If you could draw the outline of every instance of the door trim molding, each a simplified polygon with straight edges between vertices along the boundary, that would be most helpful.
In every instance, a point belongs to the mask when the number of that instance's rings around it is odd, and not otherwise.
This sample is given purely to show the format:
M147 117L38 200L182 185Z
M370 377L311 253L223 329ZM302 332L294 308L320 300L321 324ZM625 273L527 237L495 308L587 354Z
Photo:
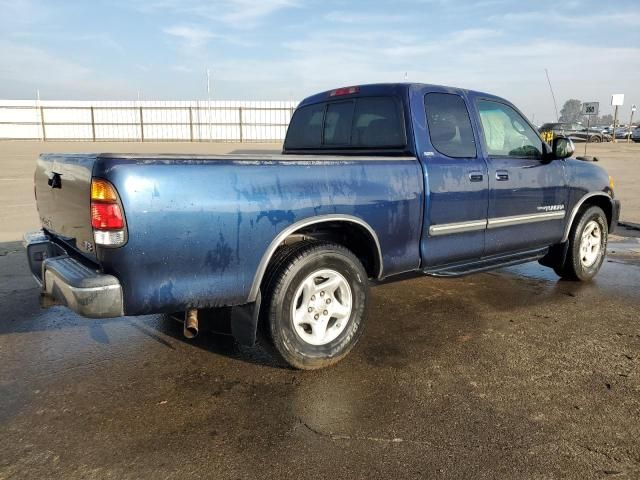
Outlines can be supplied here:
M472 232L473 231L484 230L487 226L487 219L483 220L478 220L474 221L450 223L446 224L432 225L429 228L429 232L430 236L435 236L446 235L456 233Z
M552 212L545 212L533 214L499 217L489 219L487 228L492 229L509 226L513 226L550 220L554 220L563 219L566 214L564 209L560 211Z
M532 214L501 217L497 217L489 219L433 225L429 226L429 236L438 236L458 233L462 233L488 229L494 229L504 227L520 225L544 221L565 219L566 214L566 210L552 212L545 212Z

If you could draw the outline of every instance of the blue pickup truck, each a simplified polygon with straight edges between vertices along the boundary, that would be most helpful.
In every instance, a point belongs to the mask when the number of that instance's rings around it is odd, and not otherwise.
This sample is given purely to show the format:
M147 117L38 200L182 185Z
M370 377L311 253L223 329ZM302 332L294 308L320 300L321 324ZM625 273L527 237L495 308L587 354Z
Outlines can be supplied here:
M370 285L420 275L451 277L532 261L548 266L563 278L585 281L596 275L605 257L608 233L617 225L620 208L610 176L594 163L569 158L574 150L570 139L559 137L549 146L517 108L502 98L474 91L423 84L377 84L326 91L303 100L293 114L281 155L222 155L72 154L41 155L36 165L35 190L42 229L25 235L29 265L42 287L42 299L48 304L62 304L90 318L183 312L186 336L196 335L201 309L229 309L233 334L242 344L253 344L260 332L266 335L273 352L295 368L318 369L337 362L351 350L363 333Z

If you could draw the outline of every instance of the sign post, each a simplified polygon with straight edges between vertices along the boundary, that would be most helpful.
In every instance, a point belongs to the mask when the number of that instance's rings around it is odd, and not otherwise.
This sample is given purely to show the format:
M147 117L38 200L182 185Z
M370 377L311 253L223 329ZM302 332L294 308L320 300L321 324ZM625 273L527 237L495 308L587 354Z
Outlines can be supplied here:
M634 114L636 110L636 106L634 103L631 108L631 114L629 123L628 128L627 143L630 143L631 139L631 133L633 118Z
M584 155L587 156L587 144L589 143L590 133L590 120L591 116L597 116L599 112L599 102L586 102L582 104L582 114L587 116L587 128L585 146Z
M615 132L617 124L618 111L618 107L624 105L624 94L613 94L611 98L611 105L615 107L614 114L613 133L612 138L612 142L616 144Z

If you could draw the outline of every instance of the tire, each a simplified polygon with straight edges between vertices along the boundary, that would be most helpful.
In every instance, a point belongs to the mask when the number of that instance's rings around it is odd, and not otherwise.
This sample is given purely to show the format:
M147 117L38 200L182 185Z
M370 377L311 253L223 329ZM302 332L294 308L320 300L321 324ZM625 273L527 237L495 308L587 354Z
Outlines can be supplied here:
M589 141L591 142L589 143L601 143L601 138L597 136L593 136L595 137L591 137Z
M592 206L583 210L572 226L569 235L569 246L566 258L563 265L553 267L555 272L562 278L580 281L589 281L597 274L601 267L605 257L608 237L608 226L606 217L602 209L596 206Z
M260 314L261 328L274 348L272 353L294 368L306 370L320 369L335 364L347 355L360 339L364 330L369 291L367 273L358 258L349 250L339 245L322 241L303 241L279 249L272 261L262 286L263 303Z

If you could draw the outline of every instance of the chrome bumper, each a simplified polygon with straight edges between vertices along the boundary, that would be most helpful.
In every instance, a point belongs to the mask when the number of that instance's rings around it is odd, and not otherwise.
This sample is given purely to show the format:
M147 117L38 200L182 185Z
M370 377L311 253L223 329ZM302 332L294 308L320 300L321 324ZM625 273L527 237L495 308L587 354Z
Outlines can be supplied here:
M66 253L63 248L50 240L42 230L26 234L24 241L30 268L36 280L42 288L42 304L46 307L58 304L64 305L80 315L91 318L108 318L123 316L123 303L122 288L117 278L111 275L103 274L86 266Z

